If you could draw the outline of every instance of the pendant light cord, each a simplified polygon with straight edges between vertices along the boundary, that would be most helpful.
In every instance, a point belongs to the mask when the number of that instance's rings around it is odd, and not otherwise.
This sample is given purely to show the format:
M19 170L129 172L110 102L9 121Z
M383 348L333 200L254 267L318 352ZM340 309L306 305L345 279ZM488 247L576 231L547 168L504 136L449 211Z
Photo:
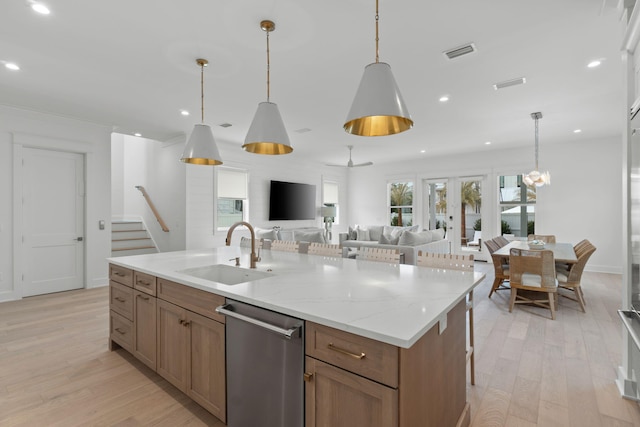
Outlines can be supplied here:
M270 54L269 39L269 35L270 31L266 30L267 51L267 102L269 102L270 98Z
M535 170L538 171L538 161L539 149L539 145L538 138L539 140L538 122L538 118L535 118Z
M201 114L201 121L203 125L204 123L204 63L201 63Z
M376 45L376 55L375 53L376 58L375 62L379 64L379 13L378 8L379 10L379 0L376 0L376 4L375 25L375 29L376 35L375 39Z

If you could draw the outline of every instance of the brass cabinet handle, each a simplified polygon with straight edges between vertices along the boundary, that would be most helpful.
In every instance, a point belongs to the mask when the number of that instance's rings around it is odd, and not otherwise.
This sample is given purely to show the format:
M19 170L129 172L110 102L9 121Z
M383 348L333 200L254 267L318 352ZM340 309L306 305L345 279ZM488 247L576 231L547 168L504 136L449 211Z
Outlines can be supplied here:
M183 321L182 325L186 327L188 327L190 325L190 321Z
M179 324L182 325L185 321L183 319L179 319Z
M352 353L348 351L335 346L334 345L333 343L329 343L327 347L331 350L335 351L340 353L354 358L359 360L365 358L365 355L366 356L364 352L362 352L359 354Z
M142 295L139 295L137 296L145 301L148 301L149 299L150 298Z
M124 277L125 277L125 274L122 273L117 271L114 271L113 274L117 276Z
M150 286L150 284L151 283L147 282L141 280L138 280L137 283L142 285L145 286Z
M125 299L121 297L115 297L114 299L117 301L121 302L125 302Z
M115 328L115 331L121 334L122 335L126 334L127 333L119 328Z
M309 373L305 372L303 375L303 380L306 382L311 382L313 378L313 373Z

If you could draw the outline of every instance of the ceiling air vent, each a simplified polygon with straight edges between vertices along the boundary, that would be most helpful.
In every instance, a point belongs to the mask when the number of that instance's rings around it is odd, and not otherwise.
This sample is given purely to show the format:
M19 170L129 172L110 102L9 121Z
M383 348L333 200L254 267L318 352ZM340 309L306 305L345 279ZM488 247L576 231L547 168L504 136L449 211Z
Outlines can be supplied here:
M476 48L473 42L465 45L454 48L443 52L446 57L451 60L468 54L476 52Z
M494 84L493 86L495 90L501 89L512 86L520 85L526 83L526 78L523 77L501 82Z

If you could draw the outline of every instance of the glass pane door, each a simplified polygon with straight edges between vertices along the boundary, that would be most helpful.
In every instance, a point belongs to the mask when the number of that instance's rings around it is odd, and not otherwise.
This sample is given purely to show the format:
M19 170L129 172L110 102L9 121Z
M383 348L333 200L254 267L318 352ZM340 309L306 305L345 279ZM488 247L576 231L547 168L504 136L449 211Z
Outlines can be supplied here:
M460 253L471 252L477 253L482 251L482 226L481 215L482 193L481 189L482 185L482 179L473 177L475 178L461 178L459 182L460 184L460 204L459 202L460 211L459 215L460 221Z
M423 188L425 192L424 196L425 204L423 221L424 227L431 230L439 228L443 228L447 231L447 214L448 210L447 201L447 194L448 180L444 179L438 179L434 180L425 180Z

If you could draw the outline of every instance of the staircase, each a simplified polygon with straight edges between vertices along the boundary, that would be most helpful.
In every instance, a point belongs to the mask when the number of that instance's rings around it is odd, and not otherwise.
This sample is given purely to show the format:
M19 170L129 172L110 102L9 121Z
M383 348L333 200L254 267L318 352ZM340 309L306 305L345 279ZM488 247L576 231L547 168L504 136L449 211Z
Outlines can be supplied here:
M159 252L144 225L142 221L112 221L112 257L146 254Z

